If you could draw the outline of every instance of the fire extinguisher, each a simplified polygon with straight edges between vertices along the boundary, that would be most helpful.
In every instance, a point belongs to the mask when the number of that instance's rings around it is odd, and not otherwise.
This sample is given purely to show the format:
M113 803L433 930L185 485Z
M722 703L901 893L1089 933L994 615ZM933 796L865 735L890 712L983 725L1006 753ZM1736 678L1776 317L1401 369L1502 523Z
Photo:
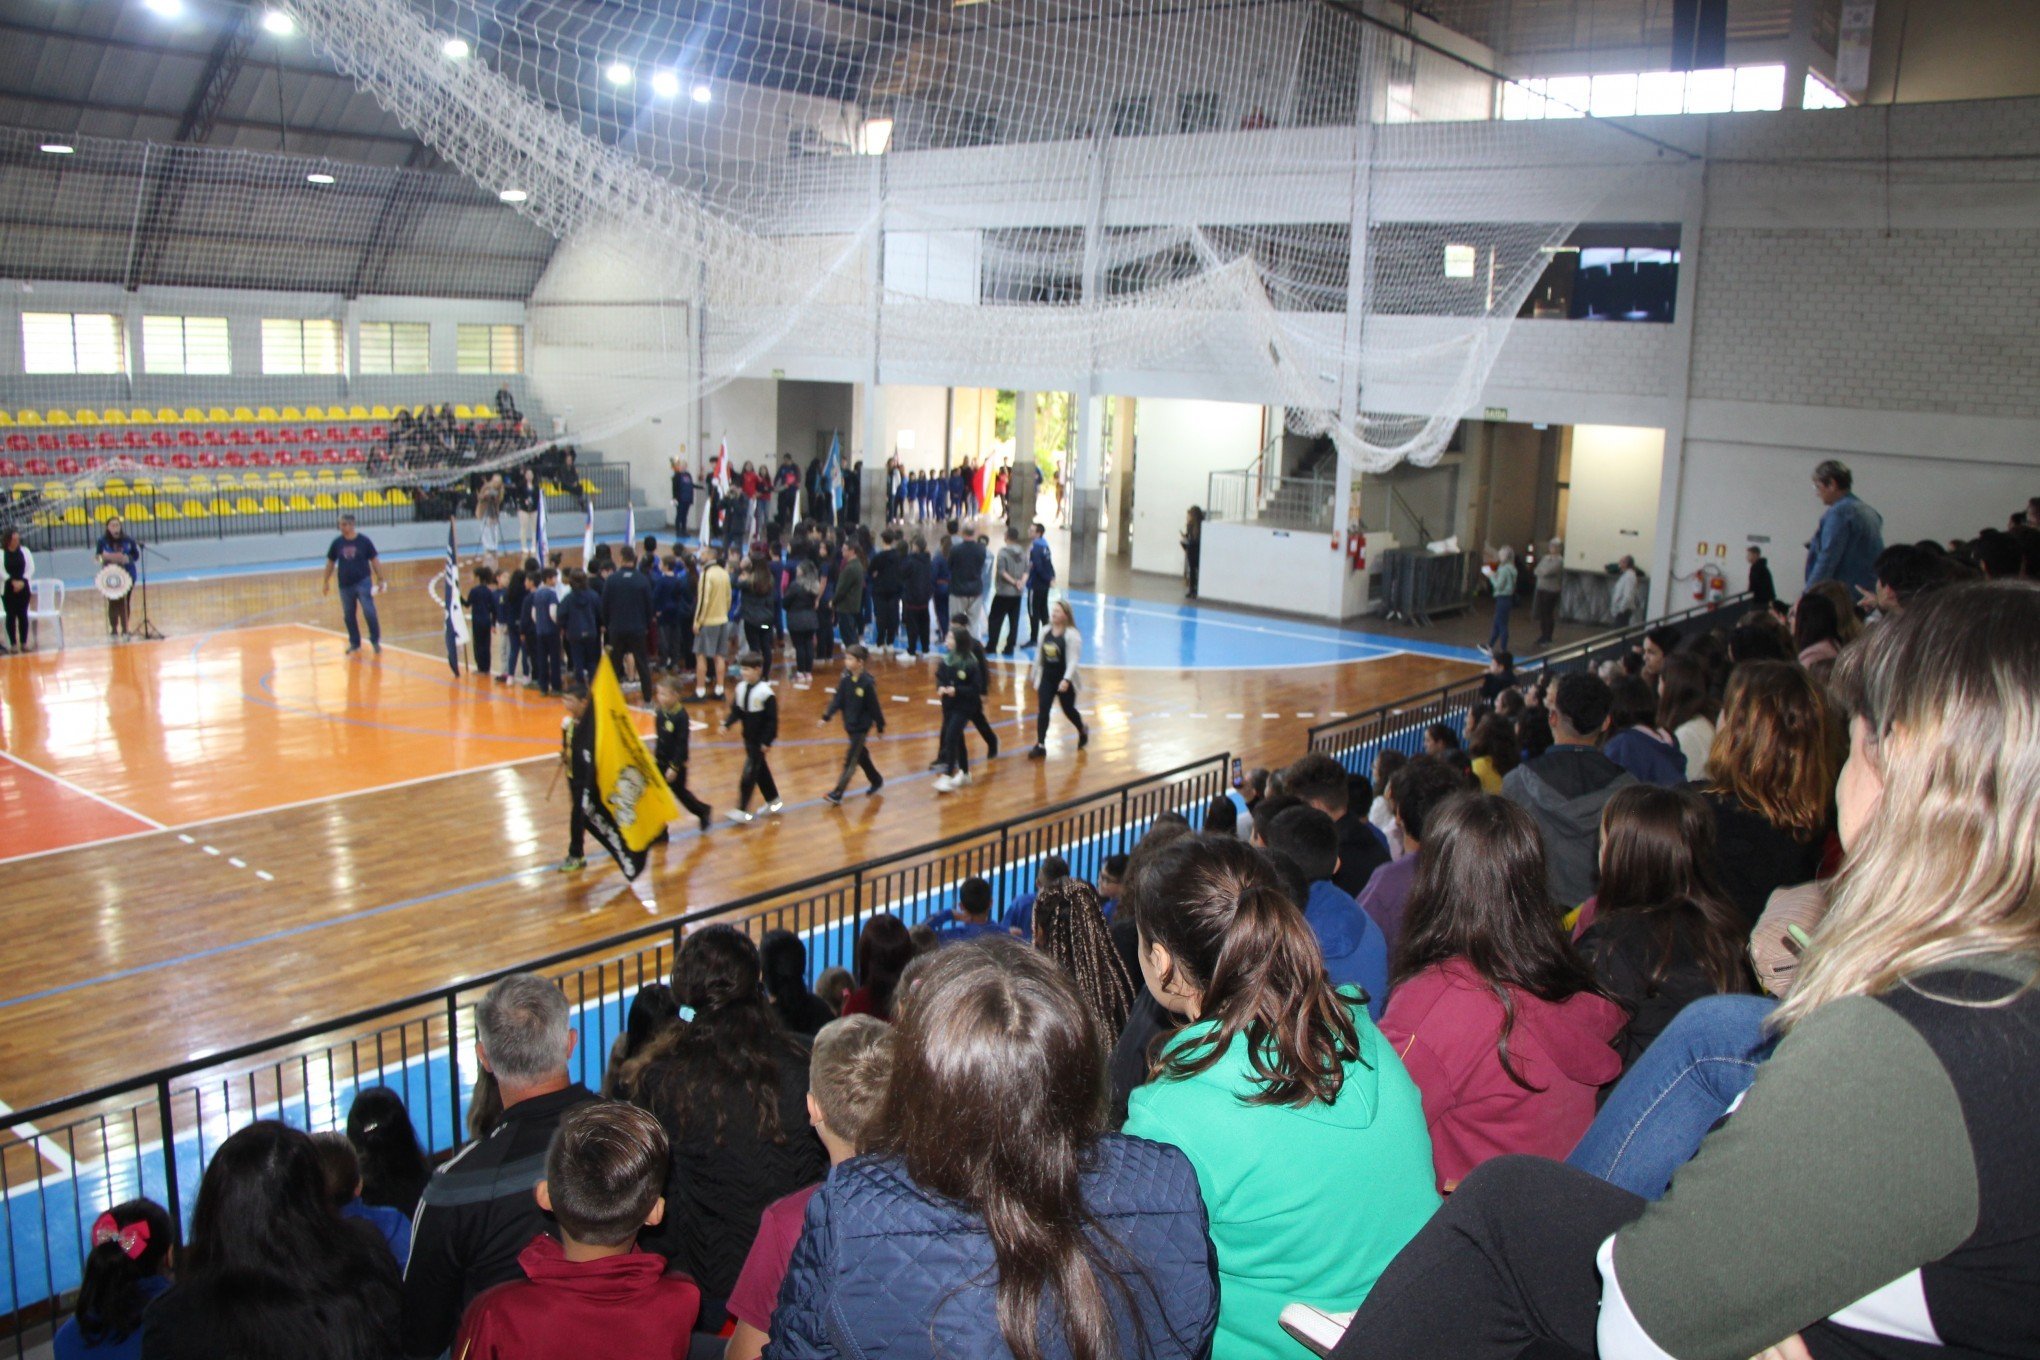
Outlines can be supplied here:
M1366 536L1359 527L1355 526L1348 534L1348 552L1351 571L1363 573L1366 569Z
M1710 605L1718 605L1725 598L1727 582L1724 576L1717 567L1704 566L1698 571L1694 600Z

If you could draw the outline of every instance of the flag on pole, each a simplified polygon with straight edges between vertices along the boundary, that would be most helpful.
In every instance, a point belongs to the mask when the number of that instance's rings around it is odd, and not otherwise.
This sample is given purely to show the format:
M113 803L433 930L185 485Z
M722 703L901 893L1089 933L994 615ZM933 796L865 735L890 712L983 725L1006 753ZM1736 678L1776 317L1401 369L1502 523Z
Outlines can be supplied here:
M444 637L450 669L457 678L460 674L460 648L469 641L470 633L467 619L461 608L459 586L457 532L455 519L448 517L449 536L443 572L439 578L443 596L441 602L444 614Z
M588 721L593 723L593 786L582 791L580 809L588 829L634 883L644 871L648 850L668 823L679 818L680 808L636 726L608 657L601 657L590 685Z
M824 475L834 513L832 517L840 520L844 496L844 481L842 468L839 432L833 432L825 464Z
M625 544L635 549L638 539L635 518L634 504L626 504L626 515Z
M584 531L582 543L583 563L583 570L592 570L595 547L595 530L593 520L592 502L584 502Z
M726 497L729 493L732 483L726 436L719 444L718 450L712 472L711 482L718 497Z
M547 500L542 482L538 487L535 535L535 545L537 559L542 570L548 563L548 523Z

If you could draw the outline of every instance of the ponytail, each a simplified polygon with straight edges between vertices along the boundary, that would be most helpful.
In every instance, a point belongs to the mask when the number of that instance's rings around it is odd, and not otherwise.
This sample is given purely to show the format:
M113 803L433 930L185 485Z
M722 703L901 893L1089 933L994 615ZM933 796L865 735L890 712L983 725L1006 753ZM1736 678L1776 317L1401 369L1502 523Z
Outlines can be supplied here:
M167 1211L148 1199L138 1199L125 1202L102 1214L91 1230L93 1244L85 1260L74 1313L80 1336L89 1346L113 1345L140 1329L149 1297L141 1288L145 1280L160 1274L172 1244L172 1226Z
M1185 836L1166 847L1127 890L1142 942L1159 942L1203 993L1203 1012L1214 1028L1169 1052L1155 1075L1166 1080L1188 1079L1216 1065L1236 1039L1242 1039L1259 1088L1247 1103L1300 1107L1337 1100L1348 1063L1362 1061L1358 1033L1347 1002L1330 983L1317 939L1265 856L1233 837Z

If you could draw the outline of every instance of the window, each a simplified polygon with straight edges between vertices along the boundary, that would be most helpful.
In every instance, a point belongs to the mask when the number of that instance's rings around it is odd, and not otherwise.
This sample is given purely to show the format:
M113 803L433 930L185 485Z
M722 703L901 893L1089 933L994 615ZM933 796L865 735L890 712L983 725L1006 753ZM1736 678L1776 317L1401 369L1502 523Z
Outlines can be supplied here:
M262 323L262 372L269 375L337 375L345 372L343 335L340 322L332 319L265 318Z
M430 324L423 322L362 322L359 328L357 361L359 373L376 375L399 374L422 374L430 371Z
M126 372L124 339L120 317L110 314L24 313L22 319L24 372L31 374L117 374Z
M1782 109L1784 102L1785 68L1778 64L1690 71L1663 71L1535 78L1502 85L1498 117L1507 121L1580 117L1590 113L1598 117L1710 113ZM1833 107L1825 103L1816 104L1810 92L1806 101L1808 107ZM1809 92L1815 82L1809 75Z
M224 375L232 371L228 323L225 317L144 316L142 323L143 367L148 374Z
M1445 278L1468 279L1474 278L1478 252L1475 246L1467 244L1448 244L1444 247L1443 264Z
M1816 75L1808 73L1803 86L1802 107L1806 109L1832 109L1849 107L1848 101L1833 87Z
M461 324L456 331L457 372L463 374L513 374L523 372L523 327L519 325Z

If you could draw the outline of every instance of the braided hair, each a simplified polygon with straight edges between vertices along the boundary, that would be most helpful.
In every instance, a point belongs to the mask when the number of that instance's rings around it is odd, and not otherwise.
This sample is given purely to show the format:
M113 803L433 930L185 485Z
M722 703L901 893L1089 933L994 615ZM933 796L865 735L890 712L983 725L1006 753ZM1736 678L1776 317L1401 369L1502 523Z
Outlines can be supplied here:
M1078 994L1096 1018L1107 1038L1116 1037L1125 1026L1136 989L1109 933L1095 887L1079 879L1063 877L1040 888L1034 912L1034 946L1058 964L1074 983Z

